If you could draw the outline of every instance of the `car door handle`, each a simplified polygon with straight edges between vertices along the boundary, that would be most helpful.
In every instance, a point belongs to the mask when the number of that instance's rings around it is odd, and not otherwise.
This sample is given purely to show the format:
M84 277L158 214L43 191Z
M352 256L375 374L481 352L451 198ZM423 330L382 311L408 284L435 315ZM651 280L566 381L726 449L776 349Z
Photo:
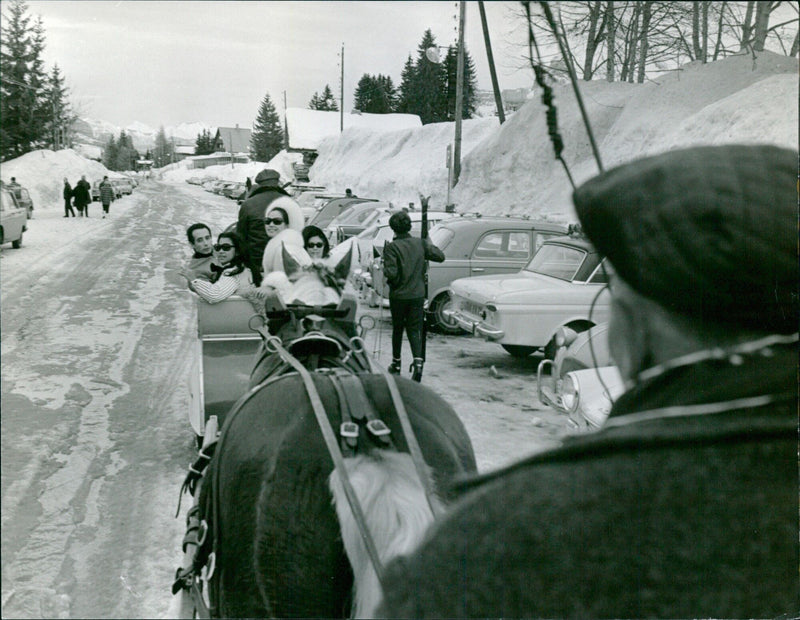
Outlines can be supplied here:
M480 268L477 267L470 269L474 272L484 272L485 270L484 268Z

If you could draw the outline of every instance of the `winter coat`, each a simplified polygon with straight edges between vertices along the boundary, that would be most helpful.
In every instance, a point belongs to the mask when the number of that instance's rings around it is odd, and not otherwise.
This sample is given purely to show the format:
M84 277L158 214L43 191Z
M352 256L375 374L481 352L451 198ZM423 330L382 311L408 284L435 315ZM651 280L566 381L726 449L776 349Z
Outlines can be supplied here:
M430 533L427 541L415 553L387 565L384 602L377 617L700 618L795 616L798 607L797 345L730 359L709 360L665 370L619 397L600 432L567 439L560 448L532 456L505 469L460 485L468 491Z
M67 181L64 185L63 190L63 197L66 201L71 199L73 195L73 191L71 186Z
M297 231L302 229L302 213L297 205L284 190L276 186L268 185L253 186L247 199L242 202L239 211L236 231L242 243L243 249L247 256L251 270L260 270L265 246L268 240L263 220L269 206L280 206L289 212L293 206L301 214L300 227Z
M192 281L192 285L196 293L203 299L209 303L213 304L222 301L235 294L242 295L248 292L254 287L252 275L249 269L245 268L242 272L232 275L230 273L233 269L224 270L218 280L213 283L205 279L196 279Z
M103 205L107 206L115 199L115 195L113 185L109 182L101 182L99 185L99 189L100 199Z
M91 187L87 180L80 179L77 183L74 189L73 189L74 205L80 209L81 209L91 202L91 196L90 191Z
M425 261L444 262L445 254L429 240L412 237L408 232L396 236L392 242L386 245L383 255L383 268L385 277L390 288L390 299L403 300L425 298L424 276L426 268Z
M264 276L274 271L284 271L282 245L291 246L300 249L304 247L302 235L298 231L291 229L284 229L269 241L264 251L262 259L262 272ZM303 252L293 252L292 255L307 255L303 249Z

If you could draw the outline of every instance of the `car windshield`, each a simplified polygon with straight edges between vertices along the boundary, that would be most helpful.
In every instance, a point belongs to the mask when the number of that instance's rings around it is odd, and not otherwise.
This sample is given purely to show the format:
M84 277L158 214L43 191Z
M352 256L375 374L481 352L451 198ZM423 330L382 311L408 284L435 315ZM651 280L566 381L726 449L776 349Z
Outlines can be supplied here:
M429 236L431 242L441 250L444 251L456 234L450 229L445 226L438 226L430 231Z
M526 271L557 278L568 281L572 280L588 254L582 249L553 244L544 244L537 252L525 268Z

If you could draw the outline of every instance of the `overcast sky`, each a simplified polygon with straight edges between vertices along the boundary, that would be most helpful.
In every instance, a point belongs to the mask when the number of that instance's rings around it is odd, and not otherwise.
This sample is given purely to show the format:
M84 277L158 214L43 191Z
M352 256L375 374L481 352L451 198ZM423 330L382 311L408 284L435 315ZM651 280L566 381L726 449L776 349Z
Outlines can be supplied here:
M328 2L134 1L45 0L28 2L29 14L42 16L46 34L45 60L49 69L56 61L66 77L78 114L124 127L137 120L154 128L186 122L200 122L215 126L251 125L266 92L282 113L284 90L289 107L306 107L311 97L328 83L338 99L340 90L340 51L344 43L344 110L349 113L356 84L363 73L389 75L397 87L402 69L409 54L416 58L416 49L425 30L431 28L438 45L456 44L458 2ZM524 24L512 13L521 11L518 2L485 2L500 89L532 86L532 71L524 69ZM475 62L479 89L492 89L477 2L467 2L466 47Z

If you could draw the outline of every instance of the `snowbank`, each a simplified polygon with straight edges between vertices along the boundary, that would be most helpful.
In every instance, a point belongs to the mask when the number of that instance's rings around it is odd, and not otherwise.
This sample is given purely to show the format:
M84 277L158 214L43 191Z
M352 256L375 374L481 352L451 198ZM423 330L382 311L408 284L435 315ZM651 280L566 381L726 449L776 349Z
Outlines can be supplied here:
M737 55L709 64L694 63L644 84L610 83L602 81L580 82L580 88L605 169L644 155L690 145L747 142L771 143L798 149L798 59L762 51L755 60L752 55ZM575 218L570 199L572 191L561 163L556 161L546 130L545 108L536 96L499 127L495 118L464 122L461 176L451 195L458 211L544 215L566 220ZM320 144L318 159L310 171L311 182L337 189L352 187L356 193L401 203L417 199L417 191L432 195L431 205L445 205L446 191L445 147L453 140L453 123L445 123L377 136L365 130L349 130ZM598 172L572 89L561 85L555 89L559 128L565 147L563 155L577 184Z
M72 186L85 174L90 183L107 175L112 178L123 175L109 170L100 163L83 157L70 148L55 152L50 150L38 150L30 152L18 158L4 162L0 166L0 175L5 183L12 177L16 177L17 182L29 190L34 203L34 210L55 208L63 210L63 180L65 176Z
M419 116L410 114L396 114L347 113L340 115L340 112L315 110L299 108L286 108L286 121L288 129L289 147L295 149L317 149L322 140L329 137L337 137L340 133L342 127L346 129L354 127L382 132L418 128L422 126Z
M292 164L302 161L302 153L288 153L282 150L269 163L259 162L251 162L244 164L237 163L233 164L217 165L196 169L188 167L191 165L188 159L175 164L171 164L161 169L157 173L158 178L163 181L175 183L185 182L188 178L196 177L208 180L220 180L245 182L248 176L254 181L256 175L265 168L270 168L278 171L281 177L281 183L285 183L294 179Z

